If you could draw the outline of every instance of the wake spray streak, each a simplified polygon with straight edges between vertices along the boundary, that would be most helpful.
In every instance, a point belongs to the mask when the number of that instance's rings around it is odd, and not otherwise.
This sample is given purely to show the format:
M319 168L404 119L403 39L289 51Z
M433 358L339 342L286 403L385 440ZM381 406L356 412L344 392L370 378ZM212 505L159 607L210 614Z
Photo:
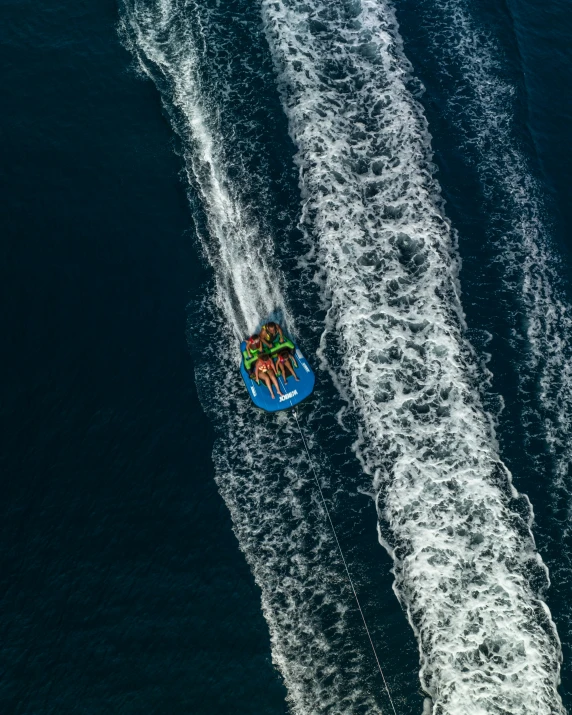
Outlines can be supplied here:
M568 507L566 517L572 512L572 484L571 479L572 449L569 437L572 427L572 310L561 286L559 259L553 247L544 219L544 208L540 190L515 139L514 117L516 89L503 78L501 54L491 38L477 28L465 3L460 0L431 2L431 13L436 26L435 8L439 11L439 29L433 34L437 41L434 51L442 64L454 64L462 78L449 98L447 112L462 135L469 129L471 138L464 141L466 153L476 155L476 164L487 201L500 202L501 209L487 208L491 223L487 232L496 249L497 256L504 269L504 279L513 296L520 296L526 319L527 365L519 372L522 402L529 425L540 424L553 460L555 501L564 494ZM569 523L567 518L561 525L565 537L569 537ZM515 351L522 352L518 339L513 339ZM520 325L514 325L514 334L521 332Z
M175 111L174 124L185 146L185 159L190 183L198 193L207 219L207 235L203 235L201 243L208 260L215 270L216 302L229 323L238 342L245 334L253 332L259 323L277 310L287 313L278 284L280 279L274 267L272 240L262 235L254 218L248 212L224 169L226 162L223 139L217 135L216 114L208 111L208 95L202 86L200 73L199 52L190 29L181 35L177 6L168 0L155 4L134 3L125 5L124 36L139 61L141 69L160 85L164 85L169 98L166 108L169 113Z
M409 91L410 68L403 55L392 8L374 0L319 1L263 0L263 19L279 77L284 107L298 152L303 208L301 227L315 249L315 267L326 297L329 318L322 340L322 358L359 416L362 429L356 451L374 480L381 521L395 565L396 588L419 640L422 684L433 702L433 713L489 715L509 712L534 715L564 713L557 690L561 657L558 638L548 610L531 583L547 583L546 569L535 550L530 528L532 513L528 500L517 493L497 452L492 424L480 403L478 362L463 335L464 323L458 295L457 261L450 228L440 209L438 188L431 174L429 136L421 110Z
M206 301L194 331L203 353L196 370L198 394L218 433L213 456L217 486L232 516L233 529L261 591L262 610L269 627L273 661L284 679L290 710L298 715L327 712L331 715L381 714L379 686L361 630L356 637L351 616L354 612L335 545L308 475L310 464L298 447L300 438L286 414L271 417L254 410L246 397L243 386L228 378L228 365L221 355L235 352L237 339L278 308L289 325L293 325L280 286L283 279L275 267L271 243L262 233L240 197L236 179L230 181L224 140L217 122L217 93L226 94L225 77L205 85L201 74L207 61L203 32L209 33L210 11L187 2L124 2L122 35L144 71L159 87L164 105L181 140L193 199L196 190L207 223L201 237L202 248L214 272L213 306ZM240 176L243 187L248 184L248 176ZM326 487L328 475L319 475ZM213 384L222 387L213 394Z
M572 575L572 534L570 528L572 509L572 450L569 436L572 429L572 309L560 276L567 272L552 241L542 189L535 180L525 153L519 143L515 118L518 94L506 68L506 61L494 38L475 21L472 7L462 0L439 0L418 8L428 13L432 30L428 37L429 49L449 78L445 86L452 87L444 105L445 114L459 134L462 151L474 163L483 189L483 215L487 216L486 235L502 273L503 287L496 298L499 304L511 302L503 313L512 318L509 340L513 348L519 382L518 405L526 432L526 459L550 480L546 493L549 507L537 525L551 570L555 603L566 602L568 585ZM572 616L565 605L554 610L562 639L567 646L572 638ZM538 442L545 441L550 459L539 453Z

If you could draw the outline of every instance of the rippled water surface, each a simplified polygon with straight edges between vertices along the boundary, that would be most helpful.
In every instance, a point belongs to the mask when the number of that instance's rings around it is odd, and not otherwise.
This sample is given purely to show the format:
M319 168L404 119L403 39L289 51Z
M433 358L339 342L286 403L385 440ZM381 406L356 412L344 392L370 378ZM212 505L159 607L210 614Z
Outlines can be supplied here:
M117 4L59 6L55 1L7 6L4 85L3 256L5 371L1 577L3 582L0 702L4 713L389 713L563 713L570 702L572 543L569 432L572 424L569 117L571 11L564 2L541 8L526 0L475 5L459 0L349 1L123 0ZM316 394L299 410L312 461L288 412L269 417L252 408L234 370L237 341L271 314L301 342L317 373ZM312 475L314 466L356 586L392 699L388 698Z

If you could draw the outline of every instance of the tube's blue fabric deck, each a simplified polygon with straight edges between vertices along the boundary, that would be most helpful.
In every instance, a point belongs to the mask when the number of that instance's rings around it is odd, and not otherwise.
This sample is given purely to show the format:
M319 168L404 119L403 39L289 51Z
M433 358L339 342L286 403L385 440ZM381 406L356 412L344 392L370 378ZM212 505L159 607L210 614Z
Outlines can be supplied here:
M249 376L241 359L240 370L249 394L252 400L256 406L268 412L275 412L291 408L298 404L305 399L313 392L315 380L314 373L300 350L296 347L295 356L298 366L295 370L299 379L297 383L291 375L285 384L282 378L278 379L283 396L278 396L272 399L266 385L262 382L258 385ZM244 341L241 345L241 355L247 346Z

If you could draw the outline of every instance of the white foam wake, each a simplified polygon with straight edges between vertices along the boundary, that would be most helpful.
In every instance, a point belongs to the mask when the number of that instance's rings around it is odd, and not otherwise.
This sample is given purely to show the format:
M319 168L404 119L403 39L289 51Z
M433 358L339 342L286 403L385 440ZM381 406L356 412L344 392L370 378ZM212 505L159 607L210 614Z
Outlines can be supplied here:
M572 309L561 288L559 257L552 247L545 220L540 190L532 176L526 160L516 141L513 121L516 90L503 76L501 53L492 38L472 22L470 10L462 0L440 0L431 3L432 15L438 8L444 20L434 52L460 70L462 80L448 99L449 114L462 132L467 125L472 136L466 139L467 150L477 156L476 165L486 196L500 204L501 217L492 215L487 237L495 244L497 258L504 265L504 277L515 296L520 296L526 317L526 328L528 369L520 372L522 401L525 413L538 412L536 423L542 425L544 436L553 457L555 494L568 493L568 512L572 512L572 445L569 438L572 428ZM570 527L565 521L562 526L565 531ZM515 326L515 332L520 332L520 326ZM506 227L507 217L512 225Z
M315 266L323 285L329 315L322 346L323 358L361 418L362 431L357 449L376 486L380 511L393 547L397 590L418 636L422 660L421 679L434 704L434 713L563 713L557 690L560 660L559 642L547 608L531 584L531 576L546 574L530 533L531 510L526 499L518 496L498 456L492 427L479 401L475 358L463 337L463 319L458 297L456 259L449 225L439 209L437 187L431 175L427 130L420 109L407 89L409 67L402 53L392 8L374 0L323 1L263 0L263 19L279 77L292 136L296 144L304 206L301 226L315 247Z
M272 239L261 232L255 218L241 199L236 180L231 181L225 170L227 162L222 137L218 134L216 110L209 106L209 94L203 86L200 68L200 43L195 40L190 23L185 23L184 9L169 0L162 0L158 3L126 2L122 20L124 36L136 56L143 71L157 81L166 83L168 89L167 112L178 115L174 125L183 141L187 171L191 185L198 192L207 221L207 230L202 237L202 247L214 270L216 285L215 298L238 340L254 330L265 318L279 310L284 316L288 313L280 288L280 274L275 270Z
M310 466L298 447L299 437L288 415L279 413L277 423L252 410L234 387L229 396L210 408L222 431L214 452L217 485L232 516L234 530L261 592L262 611L269 627L273 662L283 677L291 712L300 715L328 712L334 715L383 714L379 703L381 687L359 624L353 624L354 607L332 536L308 475ZM221 377L212 368L204 367L198 383L202 387ZM276 448L279 442L283 455L281 459Z
M225 92L225 87L205 87L202 77L204 44L201 32L208 31L209 13L185 2L144 2L126 0L122 20L124 38L138 59L142 70L156 82L162 93L164 104L182 141L189 181L200 197L207 224L201 238L203 249L212 267L216 286L213 295L218 311L207 305L201 317L198 343L204 348L197 369L197 384L204 408L212 417L218 436L213 456L218 487L231 514L235 533L261 590L262 610L269 626L273 661L283 676L292 712L302 715L327 712L333 715L381 714L379 683L363 633L352 625L353 604L336 548L315 493L307 462L292 423L284 413L272 418L253 409L241 386L228 378L228 366L221 355L234 353L237 339L277 309L291 326L292 322L280 289L282 278L274 263L272 247L241 198L236 178L231 179L226 169L229 163L217 118L216 91ZM212 385L221 386L214 395Z

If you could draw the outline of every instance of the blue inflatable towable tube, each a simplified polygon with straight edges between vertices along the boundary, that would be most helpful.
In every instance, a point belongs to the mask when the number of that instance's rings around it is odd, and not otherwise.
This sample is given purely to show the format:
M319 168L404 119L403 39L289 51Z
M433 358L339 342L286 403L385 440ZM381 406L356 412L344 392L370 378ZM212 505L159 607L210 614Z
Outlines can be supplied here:
M251 399L256 406L268 412L276 412L294 407L313 393L315 378L314 373L300 350L296 346L294 356L297 363L295 370L298 382L290 375L286 381L281 377L276 378L284 395L271 398L269 390L263 382L257 383L250 376L245 366L244 352L246 348L246 342L242 342L241 347L242 358L240 368L243 379ZM283 345L277 344L271 352L275 354L279 348L284 347L294 346L288 339Z

